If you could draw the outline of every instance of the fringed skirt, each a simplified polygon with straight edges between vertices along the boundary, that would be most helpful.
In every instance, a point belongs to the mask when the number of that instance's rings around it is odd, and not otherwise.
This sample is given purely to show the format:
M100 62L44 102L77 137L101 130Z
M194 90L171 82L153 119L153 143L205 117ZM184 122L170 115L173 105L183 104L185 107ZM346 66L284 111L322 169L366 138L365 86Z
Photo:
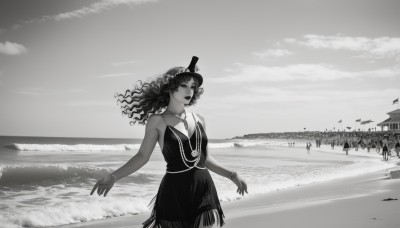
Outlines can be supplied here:
M167 173L162 180L157 195L153 200L154 206L151 216L148 220L143 223L143 228L197 228L201 224L208 226L215 224L222 226L224 223L224 216L213 181L207 169L193 169L183 173L172 174Z

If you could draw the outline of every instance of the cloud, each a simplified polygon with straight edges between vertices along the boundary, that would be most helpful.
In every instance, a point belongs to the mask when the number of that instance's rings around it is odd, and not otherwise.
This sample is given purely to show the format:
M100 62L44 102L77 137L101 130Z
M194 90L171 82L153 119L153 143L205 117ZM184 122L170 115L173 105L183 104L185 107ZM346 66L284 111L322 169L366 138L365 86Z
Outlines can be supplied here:
M18 55L22 54L27 53L27 49L22 45L20 44L7 41L5 43L1 43L0 41L0 54L9 55Z
M87 90L80 88L71 88L66 91L68 93L78 93L87 92Z
M327 36L311 34L303 35L303 39L299 40L292 38L283 39L287 43L296 44L316 49L348 50L349 51L361 52L364 54L359 56L377 59L386 58L394 58L400 61L400 38L396 37L380 37L376 38L360 37L354 37L338 35L332 36Z
M262 52L254 52L253 55L254 55L261 59L267 59L271 58L284 57L288 56L293 55L293 52L289 51L290 50L280 49L268 49Z
M276 91L268 91L268 89L262 88L269 93L259 93L252 91L245 93L237 94L231 94L228 96L222 96L218 97L218 102L225 104L235 104L236 106L240 104L245 104L250 105L248 104L271 103L283 103L290 102L288 103L297 102L322 102L327 101L325 96L318 95L317 93L301 93L297 91L278 90Z
M98 77L103 78L112 78L116 77L129 76L133 74L127 73L115 73L113 74L107 74L98 76Z
M339 88L328 89L321 87L322 88L306 89L292 89L292 87L271 88L271 87L256 86L248 88L245 92L219 96L215 99L220 103L227 104L248 104L271 103L296 103L309 102L332 103L348 102L349 98L354 101L368 103L372 100L388 100L388 97L392 97L399 92L395 89L388 89L384 90L380 89L370 90L366 91L353 89L349 90L343 90Z
M104 1L97 2L90 5L89 7L85 7L81 9L64 13L62 13L58 14L50 17L55 20L61 20L75 18L79 18L87 15L100 13L101 12L105 10L108 10L117 7L121 5L139 5L145 3L151 2L155 2L158 0L102 0Z
M103 11L109 10L118 7L122 5L138 5L152 2L156 2L159 0L104 0L93 3L89 6L76 10L57 14L55 15L47 15L40 18L26 20L20 23L13 26L13 29L18 29L24 24L28 24L42 22L46 21L51 20L59 21L64 20L76 18L80 18L84 17L88 15L101 13Z
M138 64L142 63L141 61L133 60L129 61L124 61L111 63L112 66L117 67L125 65Z
M368 71L360 71L354 72L342 71L331 65L325 64L298 64L282 66L245 65L245 64L237 63L235 68L226 69L227 75L217 78L209 79L210 81L217 82L240 84L241 83L247 83L268 82L301 80L310 81L328 81L346 78L353 78L372 77L385 78L397 76L400 76L400 68L395 67L391 68L386 68Z
M80 88L59 89L53 89L38 87L30 87L26 88L19 88L14 92L20 95L37 96L58 96L62 95L67 94L67 95L72 94L87 92L87 90Z
M34 88L22 88L17 90L16 93L22 95L35 96L47 94L47 92L43 89L45 88L36 87L32 87Z
M114 106L115 104L116 103L112 101L94 100L87 100L85 101L75 101L67 102L66 101L65 106L76 107L95 107L93 106L100 107L105 107Z

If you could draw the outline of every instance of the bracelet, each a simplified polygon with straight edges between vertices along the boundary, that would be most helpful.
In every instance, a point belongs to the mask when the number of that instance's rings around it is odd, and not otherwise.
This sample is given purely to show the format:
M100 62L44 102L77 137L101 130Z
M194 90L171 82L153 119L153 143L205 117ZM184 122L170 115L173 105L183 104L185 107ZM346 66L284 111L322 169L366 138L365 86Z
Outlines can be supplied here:
M237 175L237 173L236 172L232 172L229 177L229 179L233 180L233 177L234 179Z
M117 180L116 176L114 175L116 174L110 174L110 177L111 175L114 179L114 182L118 181Z

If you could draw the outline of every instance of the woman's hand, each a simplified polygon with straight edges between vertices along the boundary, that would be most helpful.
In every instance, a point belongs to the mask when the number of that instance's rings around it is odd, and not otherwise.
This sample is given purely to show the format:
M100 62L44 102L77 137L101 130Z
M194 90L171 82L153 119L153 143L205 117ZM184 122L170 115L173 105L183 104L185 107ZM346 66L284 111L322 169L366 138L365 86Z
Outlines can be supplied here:
M116 177L110 174L109 174L97 182L93 188L90 194L91 195L97 190L98 195L100 196L103 194L104 194L104 198L111 189L116 181Z
M237 192L243 196L245 192L248 194L247 187L247 185L244 179L241 178L237 173L233 173L233 177L232 175L231 179L236 185L238 187Z

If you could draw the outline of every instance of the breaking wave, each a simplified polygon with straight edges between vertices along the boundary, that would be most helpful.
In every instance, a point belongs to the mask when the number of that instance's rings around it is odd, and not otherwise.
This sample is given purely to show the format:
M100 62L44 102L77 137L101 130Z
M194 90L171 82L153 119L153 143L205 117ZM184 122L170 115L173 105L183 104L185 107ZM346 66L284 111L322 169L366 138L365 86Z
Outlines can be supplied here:
M140 144L116 144L106 145L84 144L69 145L63 144L23 144L15 143L7 146L10 149L21 151L33 151L52 152L56 152L77 151L82 152L105 151L118 151L137 150L140 148ZM217 148L221 149L225 148L242 147L247 147L261 145L265 145L265 142L226 142L222 143L208 143L209 148Z
M103 177L112 171L112 169L99 168L93 167L85 167L66 165L62 165L42 164L40 165L12 165L0 167L0 188L11 188L15 190L23 190L35 188L39 186L44 187L61 184L66 185L77 186L81 184L88 184ZM141 171L120 181L122 182L141 183L150 183L156 175L155 173L148 173Z
M15 143L7 146L8 148L20 151L41 151L48 152L52 151L56 152L69 151L115 151L136 150L140 148L140 144L124 144L106 145L84 144L69 145L63 144L19 144Z

